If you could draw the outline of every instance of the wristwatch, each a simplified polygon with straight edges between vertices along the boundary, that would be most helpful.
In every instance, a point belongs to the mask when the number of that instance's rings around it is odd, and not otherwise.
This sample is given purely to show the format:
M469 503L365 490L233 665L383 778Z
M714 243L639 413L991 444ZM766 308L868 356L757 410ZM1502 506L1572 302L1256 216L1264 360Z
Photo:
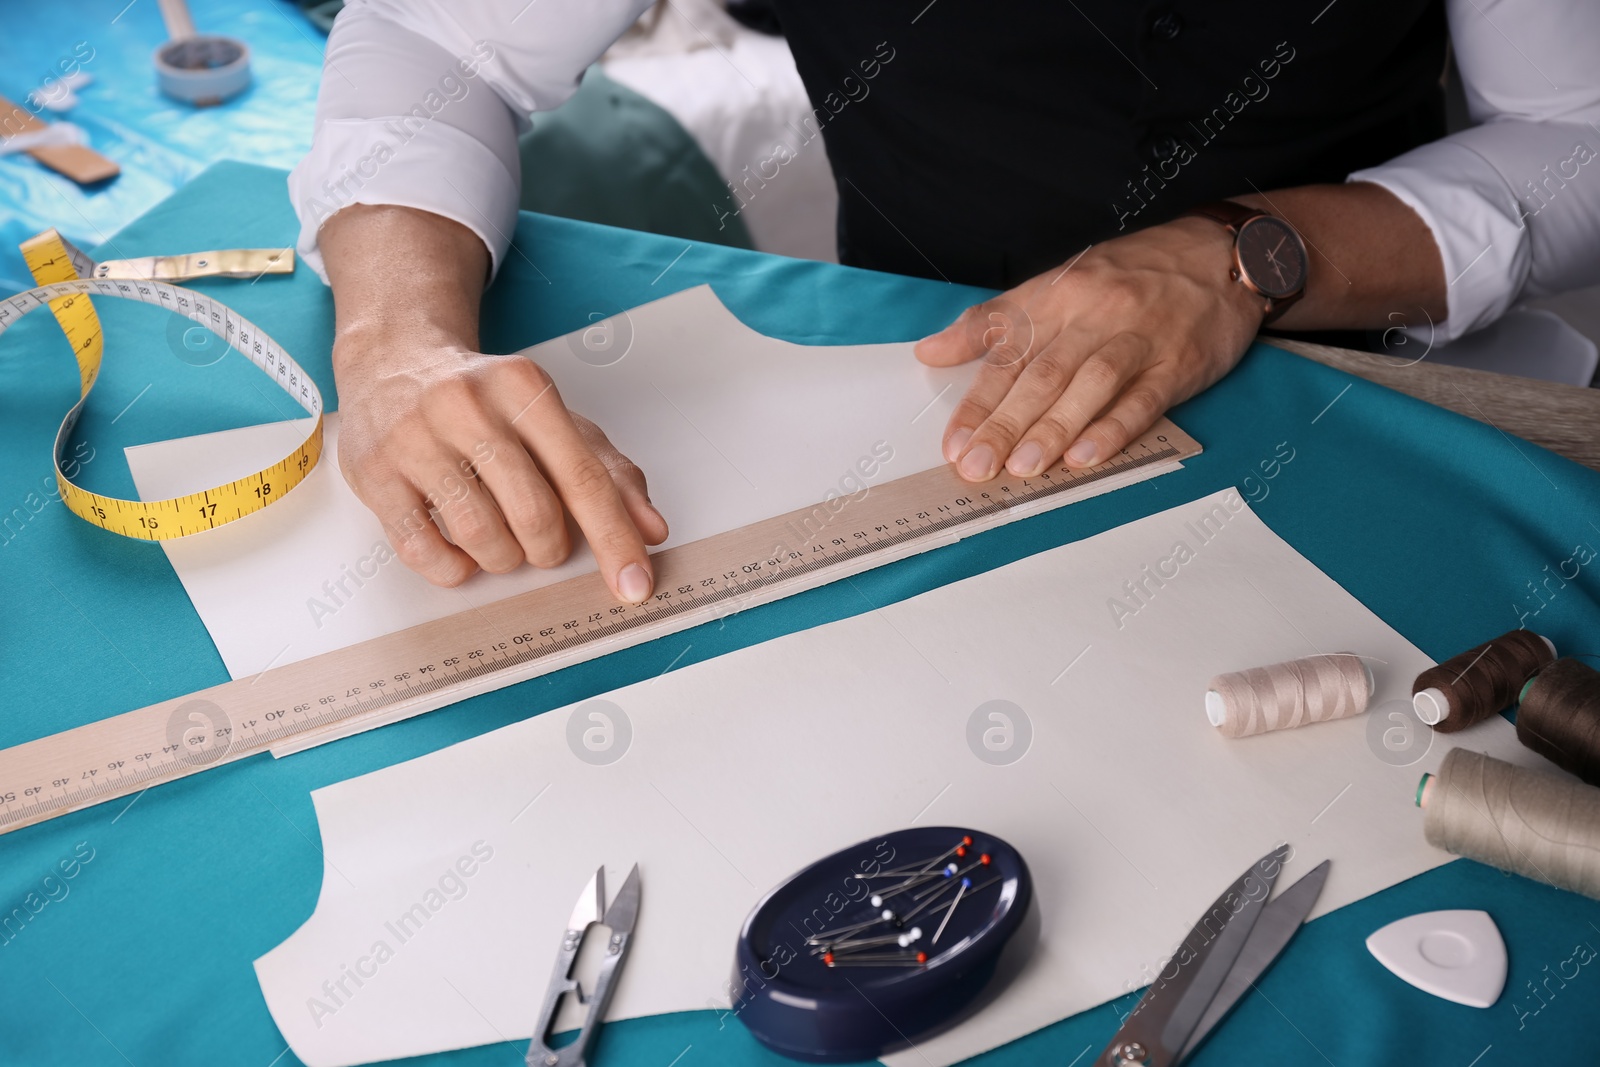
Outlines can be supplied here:
M1234 235L1233 266L1229 276L1266 300L1265 323L1275 320L1302 295L1308 274L1308 257L1303 240L1293 226L1274 215L1230 201L1216 201L1190 209L1183 214L1209 219L1222 225Z

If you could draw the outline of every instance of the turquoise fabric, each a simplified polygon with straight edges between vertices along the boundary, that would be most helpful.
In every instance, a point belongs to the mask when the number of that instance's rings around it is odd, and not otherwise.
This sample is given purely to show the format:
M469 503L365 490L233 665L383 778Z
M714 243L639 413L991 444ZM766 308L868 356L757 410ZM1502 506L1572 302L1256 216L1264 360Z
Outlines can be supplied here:
M158 5L117 0L82 0L76 3L7 4L0 40L0 95L31 110L66 99L57 80L63 72L80 71L93 79L76 93L80 103L61 114L42 113L47 121L70 121L85 130L91 146L121 166L120 177L88 187L79 186L22 154L0 156L0 295L32 287L17 243L51 225L85 248L153 207L218 159L242 159L289 168L309 151L326 39L293 7L279 0L187 0L199 32L234 37L250 45L251 85L238 96L216 106L198 108L162 95L156 86L152 54L168 37Z
M309 791L656 673L909 596L1259 476L1283 441L1295 452L1254 507L1272 528L1401 632L1439 659L1518 624L1517 605L1565 650L1600 653L1600 580L1593 565L1536 601L1531 592L1582 544L1600 548L1600 475L1489 428L1268 347L1256 346L1228 379L1173 414L1207 449L1181 472L1037 517L802 595L279 762L262 756L0 837L0 1063L279 1066L294 1063L264 1007L250 964L311 914L323 872ZM1313 922L1195 1060L1195 1064L1507 1064L1600 1062L1600 963L1600 904L1460 860ZM76 393L73 366L53 322L36 314L0 340L0 518L22 507L27 519L0 535L0 743L7 746L225 680L224 669L158 547L105 535L35 495L50 479L50 438ZM487 302L486 348L505 352L581 327L595 310L607 313L706 281L742 320L763 332L806 344L908 340L941 326L981 293L970 289L696 244L542 216L522 215L515 246ZM166 320L144 308L104 301L109 363L81 430L94 452L83 479L99 490L132 493L122 446L288 416L287 406L236 354L201 369L174 358ZM1511 953L1504 997L1489 1011L1450 1005L1400 983L1368 956L1362 940L1379 925L1434 908L1485 908L1502 928ZM289 242L296 231L279 170L219 163L112 239L118 256ZM708 1011L614 1024L604 1030L596 1065L777 1064L735 1022ZM293 350L332 401L330 294L303 268L292 278L203 284ZM985 1065L1088 1063L1133 1001L1130 994L979 1058ZM521 1049L491 1046L428 1059L453 1066L520 1063ZM1130 788L1159 788L1130 761Z

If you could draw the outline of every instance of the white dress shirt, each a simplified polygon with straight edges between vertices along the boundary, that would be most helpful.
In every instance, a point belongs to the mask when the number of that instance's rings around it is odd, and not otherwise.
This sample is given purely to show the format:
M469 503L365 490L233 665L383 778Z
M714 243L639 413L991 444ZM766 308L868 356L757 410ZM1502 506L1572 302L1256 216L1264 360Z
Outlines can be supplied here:
M349 0L329 36L312 148L290 175L290 196L302 226L297 251L326 279L316 236L323 221L350 203L406 205L448 217L479 234L497 270L509 247L521 189L516 137L532 112L555 108L575 91L582 73L649 6L650 0L481 0L465 5L426 0ZM1418 321L1418 309L1402 309L1412 335L1441 344L1495 320L1517 301L1600 282L1600 0L1446 0L1449 28L1473 126L1348 177L1384 186L1419 214L1437 241L1449 286L1447 320L1432 326Z

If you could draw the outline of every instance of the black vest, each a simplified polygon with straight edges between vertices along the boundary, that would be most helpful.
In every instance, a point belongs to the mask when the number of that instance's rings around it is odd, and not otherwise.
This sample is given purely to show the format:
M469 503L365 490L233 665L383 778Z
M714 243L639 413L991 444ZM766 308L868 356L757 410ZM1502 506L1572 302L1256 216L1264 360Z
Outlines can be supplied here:
M838 242L842 262L879 270L1003 288L1064 262L1088 244L1173 218L1197 203L1277 187L1334 181L1444 134L1442 75L1448 37L1441 0L1317 0L1271 4L1231 0L1152 4L1083 0L1064 3L951 0L778 0L778 14L815 110L798 137L823 137L839 189Z

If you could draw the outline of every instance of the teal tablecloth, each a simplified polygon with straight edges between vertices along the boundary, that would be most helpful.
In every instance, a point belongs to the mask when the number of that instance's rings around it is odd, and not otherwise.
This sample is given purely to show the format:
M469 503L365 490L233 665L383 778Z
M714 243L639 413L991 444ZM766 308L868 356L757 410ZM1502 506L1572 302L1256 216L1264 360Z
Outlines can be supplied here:
M309 792L665 669L845 616L888 603L1246 480L1287 441L1295 458L1251 493L1261 518L1392 625L1438 659L1525 621L1573 652L1600 652L1600 577L1592 564L1571 580L1550 579L1579 546L1600 547L1600 475L1490 428L1268 347L1256 346L1227 380L1174 413L1207 450L1182 472L1027 520L823 589L281 761L258 757L0 838L0 1064L291 1065L258 990L250 964L311 914L323 871ZM1195 1060L1196 1064L1571 1064L1600 1062L1600 964L1586 963L1600 946L1600 904L1461 860L1313 922ZM103 534L51 502L34 514L25 501L51 479L50 442L77 382L57 327L40 313L0 340L0 662L0 744L13 744L225 680L225 671L159 548ZM760 331L807 344L905 340L939 327L980 294L970 289L702 245L527 214L487 306L486 349L506 352L572 330L605 313L707 281L737 315ZM174 357L166 321L150 309L107 300L108 365L81 432L95 450L84 479L100 491L133 492L121 451L126 445L289 416L286 404L236 354L202 369ZM1486 1011L1451 1005L1401 984L1366 954L1364 936L1397 917L1435 908L1486 908L1501 927L1510 950L1510 978L1500 1002ZM106 256L287 243L295 234L281 171L222 163L108 241ZM736 1023L705 1011L616 1024L604 1031L597 1061L658 1067L775 1062ZM294 351L332 400L330 294L303 268L293 278L205 285ZM1109 1038L1132 996L1064 1021L982 1058L984 1064L1078 1063ZM454 1064L520 1063L520 1050L495 1045L436 1058ZM46 879L76 853L75 877Z

